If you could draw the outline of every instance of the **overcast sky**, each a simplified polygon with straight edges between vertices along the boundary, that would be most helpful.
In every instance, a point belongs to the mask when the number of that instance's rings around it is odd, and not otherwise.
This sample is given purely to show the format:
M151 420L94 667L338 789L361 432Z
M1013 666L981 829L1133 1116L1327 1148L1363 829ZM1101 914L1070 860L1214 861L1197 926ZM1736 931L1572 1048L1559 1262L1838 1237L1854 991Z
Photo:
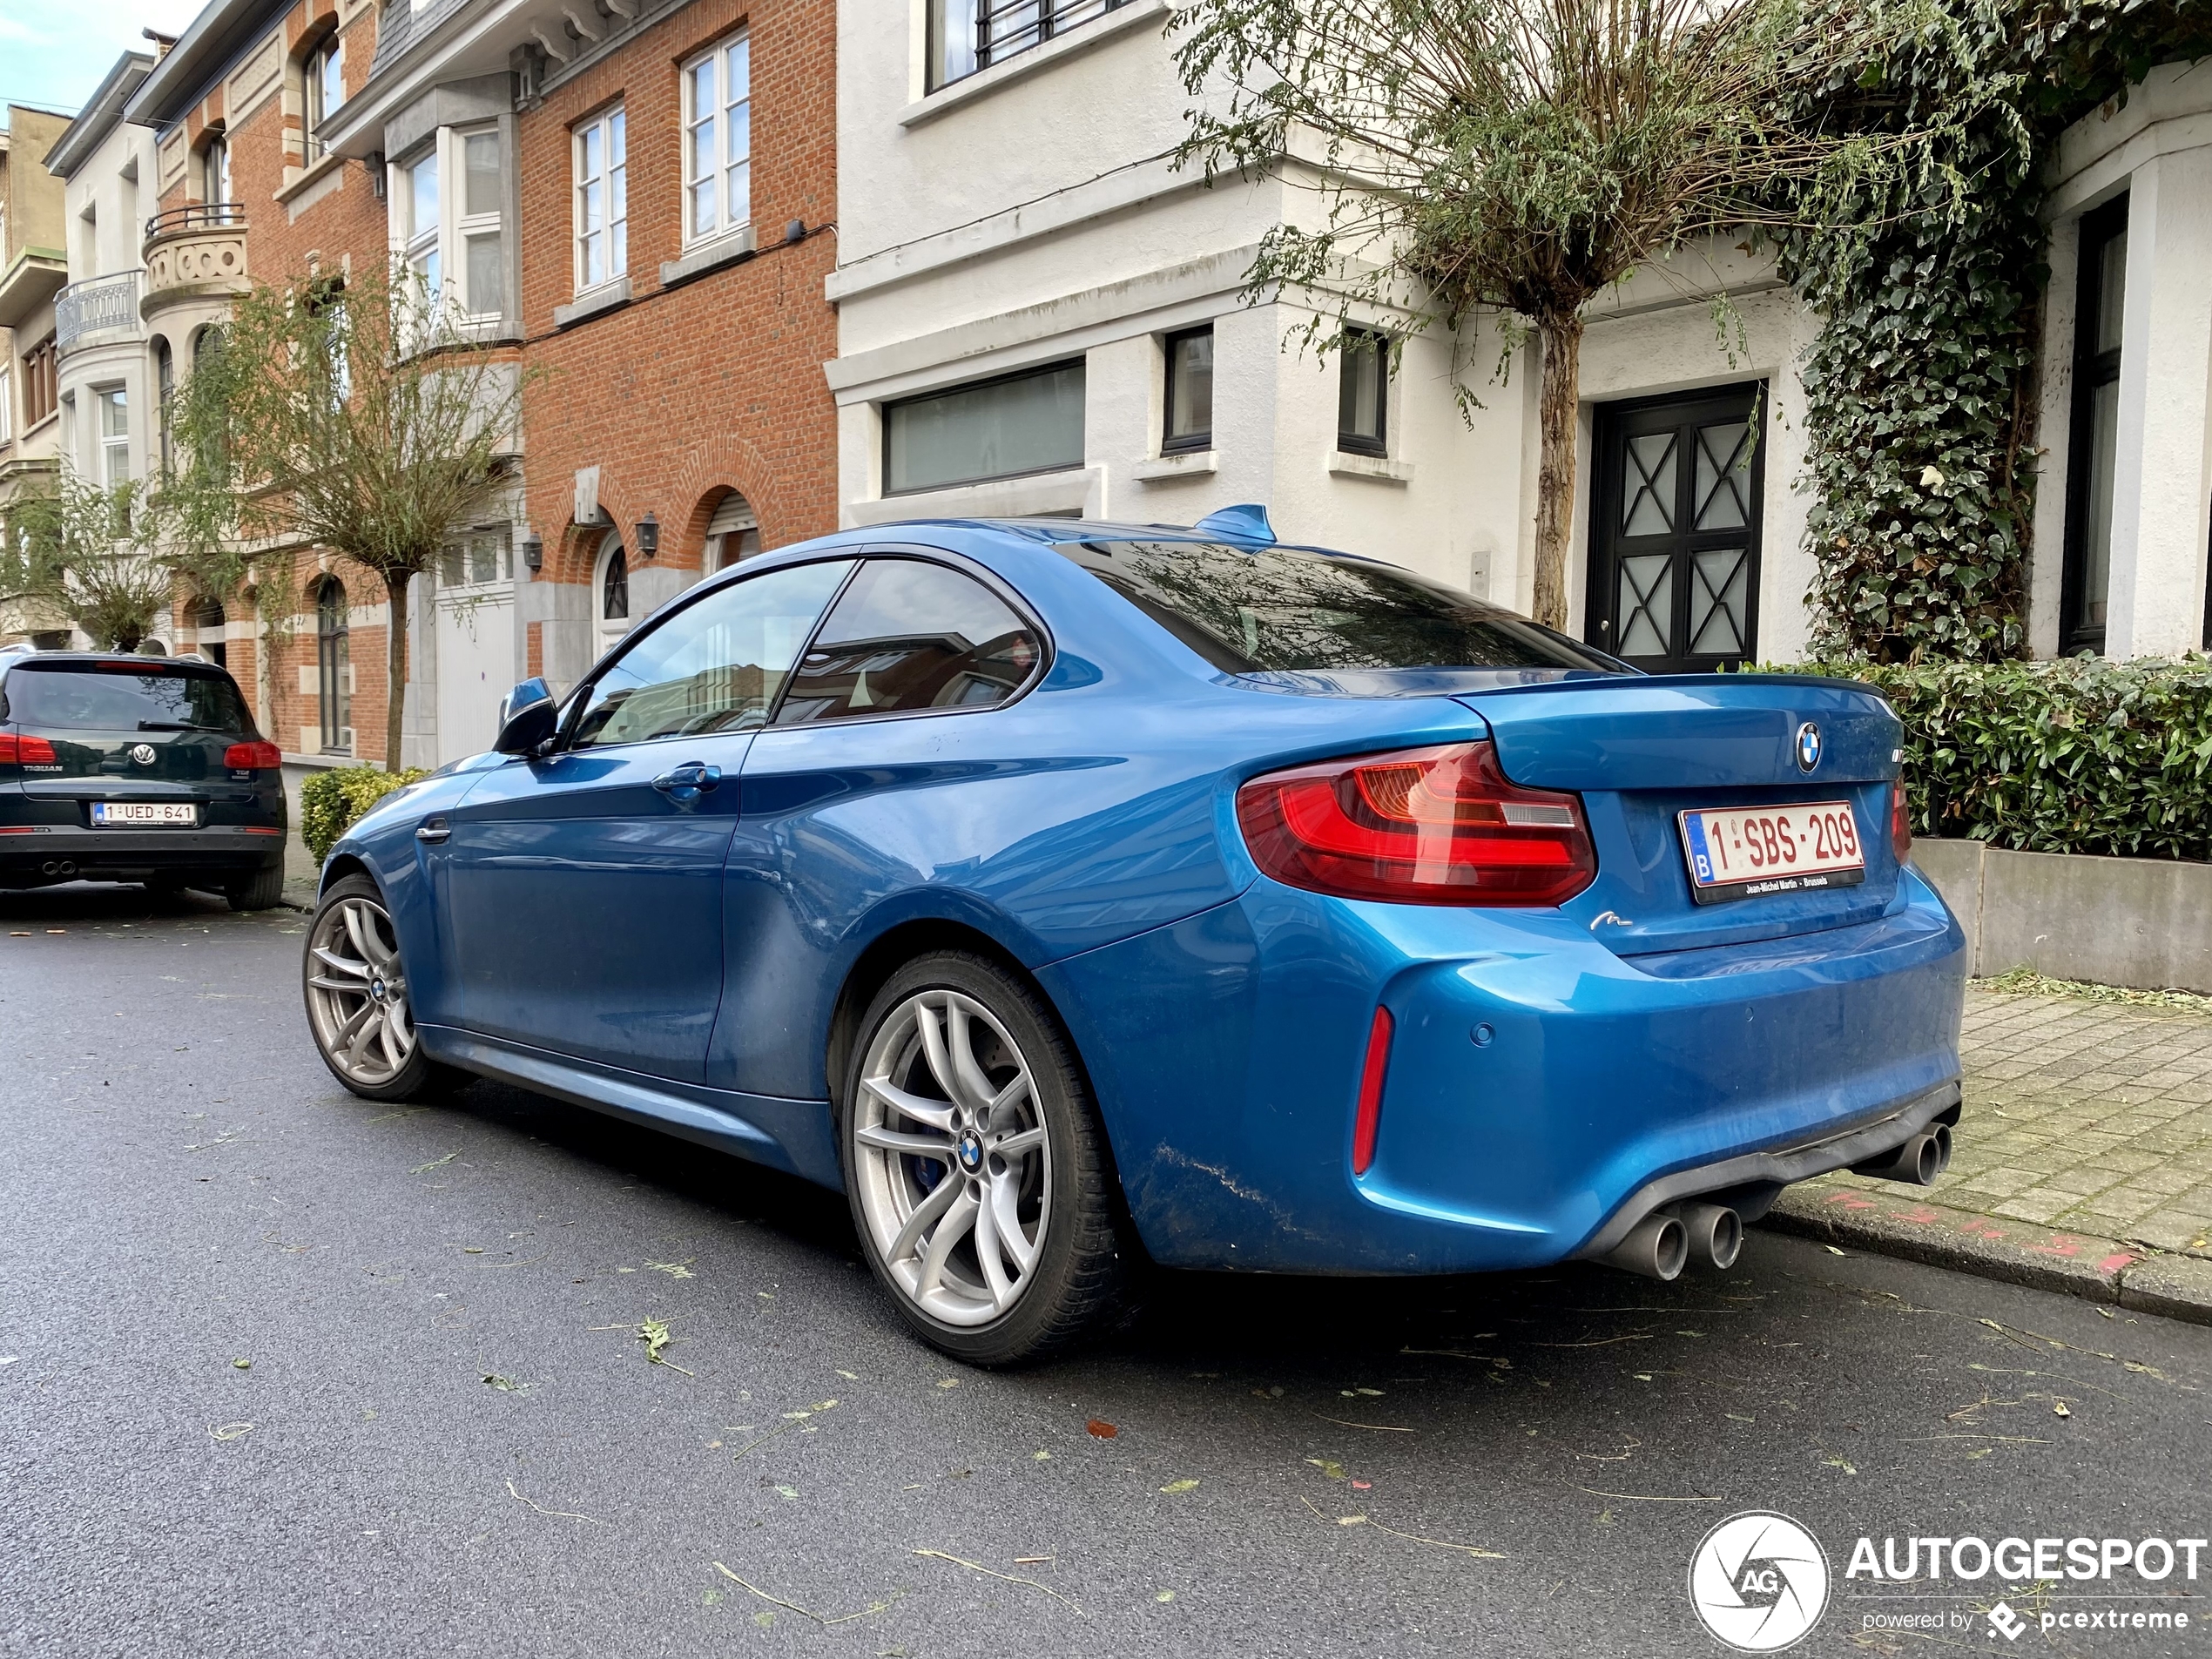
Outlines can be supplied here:
M20 102L75 113L96 90L118 57L126 50L152 51L139 31L148 26L172 35L181 33L201 9L206 0L0 0L0 102Z

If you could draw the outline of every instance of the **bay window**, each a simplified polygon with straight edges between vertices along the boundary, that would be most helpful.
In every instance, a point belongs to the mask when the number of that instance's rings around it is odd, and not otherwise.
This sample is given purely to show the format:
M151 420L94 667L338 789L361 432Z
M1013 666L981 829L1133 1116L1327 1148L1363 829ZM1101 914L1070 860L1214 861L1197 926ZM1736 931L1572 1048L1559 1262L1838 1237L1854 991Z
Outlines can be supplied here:
M749 36L739 32L683 65L685 203L685 239L687 245L738 231L751 223Z
M100 475L102 484L111 489L128 482L132 476L127 399L125 389L120 386L100 389L96 394L99 416Z
M575 287L580 293L626 273L626 125L624 110L618 105L577 128L572 140L575 185Z
M500 137L496 128L474 131L442 129L431 150L400 165L392 197L396 216L395 241L432 306L447 305L462 319L495 320L506 312L502 200L503 172Z

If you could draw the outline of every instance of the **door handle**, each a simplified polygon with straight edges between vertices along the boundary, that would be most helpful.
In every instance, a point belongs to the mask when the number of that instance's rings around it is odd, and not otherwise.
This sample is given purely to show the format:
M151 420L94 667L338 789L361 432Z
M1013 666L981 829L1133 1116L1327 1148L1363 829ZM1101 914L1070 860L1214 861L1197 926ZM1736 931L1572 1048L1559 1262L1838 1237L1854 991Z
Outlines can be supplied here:
M689 801L703 792L714 789L722 779L718 766L702 763L684 763L651 780L655 788L679 801Z
M433 844L443 843L449 838L450 829L446 820L441 818L432 818L419 825L415 833L418 841Z

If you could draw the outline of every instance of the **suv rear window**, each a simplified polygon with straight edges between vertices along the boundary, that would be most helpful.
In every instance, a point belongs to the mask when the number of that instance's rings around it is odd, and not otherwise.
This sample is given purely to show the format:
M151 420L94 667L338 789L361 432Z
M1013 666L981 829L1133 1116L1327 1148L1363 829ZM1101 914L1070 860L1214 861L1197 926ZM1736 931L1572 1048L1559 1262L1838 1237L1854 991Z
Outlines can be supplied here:
M25 664L12 670L0 685L5 719L37 730L115 732L204 730L240 738L253 736L252 723L235 685L225 674L178 665L163 666L149 661L145 667L100 663Z
M1216 543L1132 542L1059 543L1057 550L1120 593L1212 664L1226 672L1445 668L1625 671L1610 658L1503 609L1398 568L1294 549L1245 550Z

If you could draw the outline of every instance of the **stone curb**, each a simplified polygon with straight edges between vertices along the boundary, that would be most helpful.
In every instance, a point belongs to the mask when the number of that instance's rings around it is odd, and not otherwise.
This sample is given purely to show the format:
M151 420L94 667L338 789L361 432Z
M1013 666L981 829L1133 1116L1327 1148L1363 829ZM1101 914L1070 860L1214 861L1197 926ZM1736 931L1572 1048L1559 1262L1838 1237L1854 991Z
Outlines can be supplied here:
M2003 1221L1901 1196L1900 1191L1801 1185L1786 1190L1762 1224L1770 1229L2041 1290L2059 1291L2193 1323L2212 1325L2212 1260L2158 1253L2121 1241Z

